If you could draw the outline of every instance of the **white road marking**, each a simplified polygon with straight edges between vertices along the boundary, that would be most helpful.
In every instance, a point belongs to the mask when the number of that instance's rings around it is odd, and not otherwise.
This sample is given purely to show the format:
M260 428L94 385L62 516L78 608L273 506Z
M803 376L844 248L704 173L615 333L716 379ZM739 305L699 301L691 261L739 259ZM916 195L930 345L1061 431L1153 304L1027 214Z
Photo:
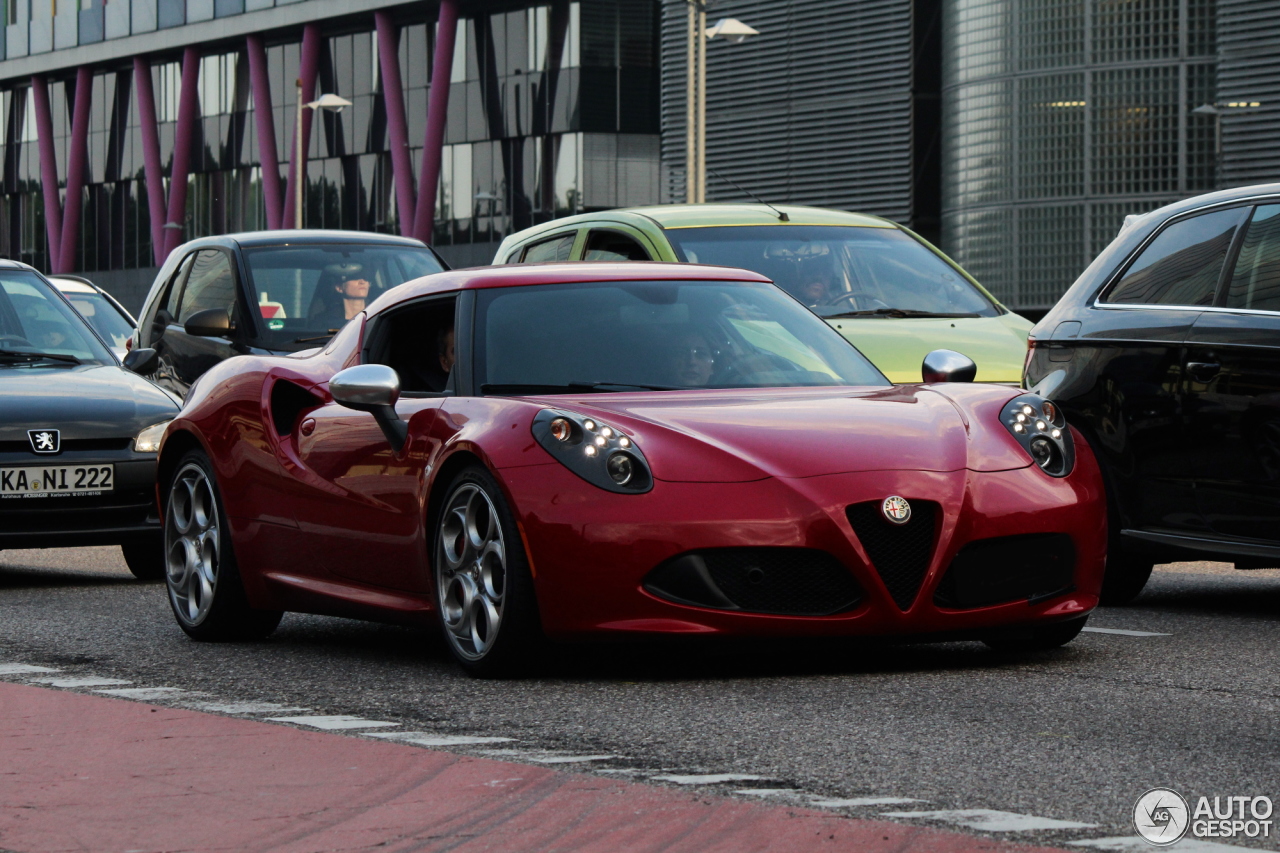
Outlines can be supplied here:
M13 663L0 663L0 676L57 672L61 670L53 668L32 665Z
M142 688L100 689L92 692L123 698L139 700L147 700L173 698L176 694L183 694L188 692L179 688L167 687L146 687Z
M755 789L739 789L731 792L735 794L762 797L798 797L802 792L792 789L768 788L757 788Z
M647 775L648 771L635 768L593 768L593 771L598 774L606 774L628 776L640 776Z
M842 799L818 798L811 801L810 805L822 808L834 808L901 805L924 802L926 801L912 798L888 797L860 797Z
M386 732L370 733L369 736L406 742L425 747L441 747L512 742L513 738L460 735L444 735L427 732L411 732Z
M991 832L1016 832L1055 829L1080 829L1096 827L1096 824L1060 820L987 809L896 812L881 813L884 817L926 819L963 826L975 830Z
M655 780L671 782L680 785L710 785L731 782L761 781L767 779L767 777L749 774L740 774L728 773L726 774L663 775L650 777Z
M1136 836L1112 837L1066 842L1069 846L1090 847L1102 850L1146 852L1158 849ZM1185 837L1170 847L1178 853L1226 853L1226 851L1239 851L1247 848L1235 845L1231 845Z
M598 755L564 755L556 756L530 757L526 760L536 763L545 764L561 764L576 763L598 761L620 758L621 756L606 754L600 754Z
M1086 627L1081 630L1087 632L1125 636L1140 637L1170 636L1173 634L1167 633L1151 632L1122 629L1117 629L1094 627Z
M324 730L341 730L397 726L401 724L393 722L368 720L349 715L318 715L312 716L270 717L269 721L284 722L308 726Z
M93 677L89 676L86 677L56 677L29 679L29 683L47 684L53 687L66 688L89 687L103 687L115 685L125 685L133 683L127 680Z
M202 702L190 702L190 707L200 710L213 713L236 714L254 714L300 712L310 711L310 708L286 706L278 703L264 702Z

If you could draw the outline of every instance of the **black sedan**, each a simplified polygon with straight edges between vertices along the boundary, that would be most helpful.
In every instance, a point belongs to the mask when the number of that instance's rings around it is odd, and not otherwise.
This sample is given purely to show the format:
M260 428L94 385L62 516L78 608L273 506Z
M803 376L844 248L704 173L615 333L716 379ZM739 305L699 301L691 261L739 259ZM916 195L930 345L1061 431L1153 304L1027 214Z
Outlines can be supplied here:
M254 232L201 238L177 247L160 270L144 304L132 348L153 348L159 354L153 380L183 398L193 382L213 365L236 354L283 354L320 346L383 292L414 278L446 269L434 251L418 240L374 233L311 230Z
M1280 566L1280 183L1234 189L1193 198L1132 219L1032 332L1025 382L1061 405L1069 421L1088 436L1101 462L1111 500L1111 541L1103 603L1125 603L1141 592L1155 562L1219 559L1242 569Z
M10 261L0 261L0 549L121 544L130 570L142 580L164 577L162 535L155 500L156 453L162 432L179 408L177 399L123 366L65 297L31 267ZM141 370L148 369L156 354L143 351L129 354L128 363Z

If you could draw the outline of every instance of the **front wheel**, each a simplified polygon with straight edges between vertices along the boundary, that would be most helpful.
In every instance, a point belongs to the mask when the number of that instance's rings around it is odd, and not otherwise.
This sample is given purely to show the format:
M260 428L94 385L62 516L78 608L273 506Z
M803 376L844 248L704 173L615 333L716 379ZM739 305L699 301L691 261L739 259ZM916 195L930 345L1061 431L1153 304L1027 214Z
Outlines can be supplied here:
M205 641L245 640L260 639L270 634L278 625L283 615L281 611L258 610L250 606L239 573L211 463L203 452L195 450L183 456L171 483L165 508L164 539L167 590L172 609L182 630L194 639Z
M517 525L494 478L482 466L472 466L459 473L450 484L437 525L433 575L441 626L449 651L467 672L477 677L499 677L517 674L531 663L542 636L532 578Z
M1035 626L1023 626L1001 630L983 638L983 642L993 650L1004 652L1043 651L1058 648L1074 640L1086 626L1088 616L1067 621Z
M1154 563L1151 559L1138 558L1121 553L1114 542L1108 554L1101 593L1101 604L1105 606L1121 606L1129 604L1140 594L1153 572Z
M135 578L142 581L160 581L166 577L166 562L163 541L147 541L127 543L121 546L126 565Z

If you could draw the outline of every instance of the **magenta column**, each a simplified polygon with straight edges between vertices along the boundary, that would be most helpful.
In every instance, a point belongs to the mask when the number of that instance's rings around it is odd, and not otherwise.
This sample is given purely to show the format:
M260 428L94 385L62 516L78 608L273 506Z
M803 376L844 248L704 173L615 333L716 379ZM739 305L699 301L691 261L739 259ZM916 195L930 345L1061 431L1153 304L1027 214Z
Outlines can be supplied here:
M152 80L149 61L141 57L134 57L134 86L137 97L146 184L147 188L154 261L157 266L162 265L166 255L164 243L166 232L163 228L166 218L165 191Z
M262 39L260 35L251 35L246 38L259 151L259 159L268 228L280 228L283 212L278 154L268 66Z
M34 102L36 128L46 222L46 228L51 271L56 273L60 258L62 227L62 208L60 199L56 155L47 83L44 77L34 76L32 80L32 95Z
M168 210L165 224L174 223L184 227L176 229L165 229L164 248L165 259L184 239L187 186L195 124L200 118L198 87L200 64L200 55L196 47L188 47L184 51L175 139L168 197Z
M437 30L419 187L414 220L414 236L426 242L432 242L436 200L439 185L443 146L458 18L457 0L441 0Z
M401 73L398 58L399 32L386 11L377 11L375 15L383 93L386 114L401 236L413 236L416 205Z
M83 203L83 189L88 157L88 129L92 99L93 73L87 66L80 66L77 72L76 89L68 157L66 198L64 204L60 259L57 271L65 273L74 272L76 267L76 246L79 236Z
M315 87L322 41L319 26L313 23L305 26L302 39L300 64L301 98L304 104L315 100ZM295 221L296 180L299 180L297 156L298 143L296 125L294 138L289 155L290 165L280 228L292 228ZM302 147L305 152L308 147L313 116L313 110L303 108L302 125Z

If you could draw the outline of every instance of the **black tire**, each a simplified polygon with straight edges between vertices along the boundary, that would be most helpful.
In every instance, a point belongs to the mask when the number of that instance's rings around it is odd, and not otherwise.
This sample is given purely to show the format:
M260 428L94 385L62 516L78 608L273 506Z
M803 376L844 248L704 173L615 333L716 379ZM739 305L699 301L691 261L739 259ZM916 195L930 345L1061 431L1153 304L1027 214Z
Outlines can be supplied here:
M543 636L533 582L519 529L498 484L485 468L476 464L461 471L448 485L434 529L433 584L441 631L450 653L470 675L483 678L509 677L527 672L543 647ZM499 550L491 547L495 541L500 546L501 560L495 557Z
M983 642L993 650L1003 652L1045 651L1058 648L1073 641L1085 627L1088 617L1084 616L1073 620L1034 626L1024 626L1006 629L994 632L983 638Z
M281 611L255 609L249 604L237 566L213 467L203 451L192 450L180 459L167 486L164 513L164 549L166 565L166 586L171 607L182 630L194 639L202 641L256 640L266 637L277 627L283 615Z
M1141 592L1152 574L1155 561L1124 554L1117 543L1112 543L1107 559L1101 594L1101 604L1105 606L1122 606L1130 604Z
M121 546L124 558L129 569L135 578L141 581L163 581L166 575L166 564L164 544L162 539L127 543Z

